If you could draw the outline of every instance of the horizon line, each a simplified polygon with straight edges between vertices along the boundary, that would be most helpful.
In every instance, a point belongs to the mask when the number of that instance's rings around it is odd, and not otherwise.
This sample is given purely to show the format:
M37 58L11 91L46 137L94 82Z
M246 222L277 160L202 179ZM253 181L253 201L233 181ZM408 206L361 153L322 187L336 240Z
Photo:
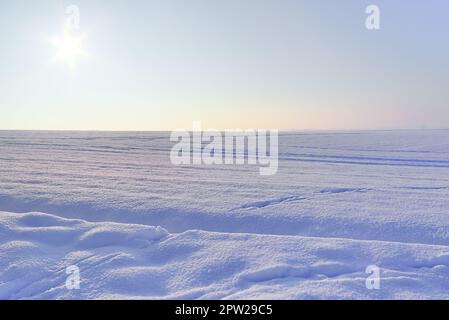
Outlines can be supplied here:
M202 132L214 131L225 132L239 131L242 130L268 130L266 131L274 130L278 130L278 132L336 132L363 131L432 131L449 130L449 127L443 127L439 128L367 128L331 129L278 129L274 128L268 129L269 128L247 129L249 128L243 129L238 128L219 130L215 130L211 128L200 131ZM192 130L187 130L180 128L175 129L171 130L166 129L164 130L127 130L95 129L1 129L0 127L0 132L69 132L95 132L138 133L166 132L170 132L182 130L192 132Z

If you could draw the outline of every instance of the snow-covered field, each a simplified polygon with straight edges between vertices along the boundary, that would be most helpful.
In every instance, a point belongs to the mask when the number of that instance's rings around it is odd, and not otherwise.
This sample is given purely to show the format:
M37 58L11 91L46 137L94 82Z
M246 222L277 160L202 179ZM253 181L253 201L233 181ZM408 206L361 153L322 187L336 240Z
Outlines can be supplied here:
M0 299L36 298L152 298L219 299L268 298L278 299L329 298L449 298L449 130L418 131L383 131L283 133L280 137L279 171L275 176L260 176L258 166L173 166L169 159L170 148L169 133L34 132L0 131ZM67 290L66 285L66 266L79 266L81 278L80 290ZM367 290L365 268L373 264L380 268L380 289Z

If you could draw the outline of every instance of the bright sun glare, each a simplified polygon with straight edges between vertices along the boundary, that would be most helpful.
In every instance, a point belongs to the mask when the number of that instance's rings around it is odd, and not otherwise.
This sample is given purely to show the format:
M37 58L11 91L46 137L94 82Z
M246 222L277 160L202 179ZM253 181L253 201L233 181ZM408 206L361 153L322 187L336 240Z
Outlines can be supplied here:
M83 48L84 35L79 35L77 36L70 33L69 31L65 30L63 37L55 37L51 39L51 43L57 48L57 52L54 59L58 61L62 61L68 64L70 68L75 68L77 58L87 55Z

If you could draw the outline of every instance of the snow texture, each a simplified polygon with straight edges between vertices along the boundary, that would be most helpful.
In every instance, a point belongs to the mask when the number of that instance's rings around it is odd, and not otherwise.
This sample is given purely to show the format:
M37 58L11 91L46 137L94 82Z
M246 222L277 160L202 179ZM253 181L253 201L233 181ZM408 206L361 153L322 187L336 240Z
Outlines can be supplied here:
M169 159L172 144L167 132L137 133L0 131L0 299L110 299L157 298L168 299L366 299L449 298L449 130L418 130L413 131L287 132L280 134L279 172L273 176L259 176L259 167L249 165L173 166ZM380 267L380 289L368 290L365 284L369 264ZM72 265L79 267L81 277L80 290L68 290L66 268Z

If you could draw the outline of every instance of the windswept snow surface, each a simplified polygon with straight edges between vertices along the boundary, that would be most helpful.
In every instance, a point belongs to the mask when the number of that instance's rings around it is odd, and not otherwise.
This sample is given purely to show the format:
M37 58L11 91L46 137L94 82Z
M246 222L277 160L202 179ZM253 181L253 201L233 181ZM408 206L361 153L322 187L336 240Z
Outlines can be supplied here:
M173 166L168 158L172 145L168 133L40 132L0 131L0 299L94 298L281 299L449 298L449 130L423 130L418 131L287 132L280 135L280 159L278 173L273 176L260 176L258 166ZM365 268L373 264L380 268L380 289L367 290ZM81 277L80 290L68 290L66 268L73 265L79 267Z

